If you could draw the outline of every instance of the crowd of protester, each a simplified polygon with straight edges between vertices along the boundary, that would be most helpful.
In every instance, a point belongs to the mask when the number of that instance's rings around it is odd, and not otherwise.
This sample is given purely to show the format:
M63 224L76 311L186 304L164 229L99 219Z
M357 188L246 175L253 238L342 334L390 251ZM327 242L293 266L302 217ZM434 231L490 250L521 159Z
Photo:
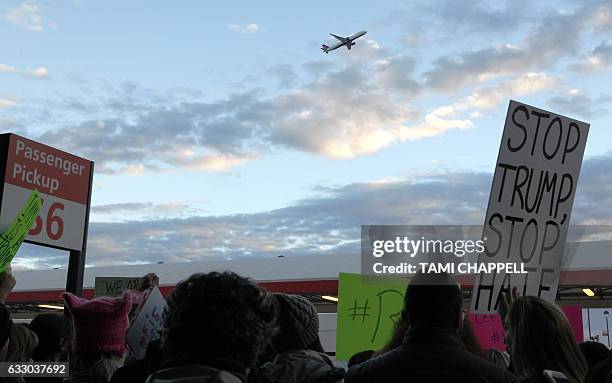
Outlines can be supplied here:
M349 360L347 369L341 368L321 345L317 310L311 302L302 296L267 292L251 280L228 271L195 274L178 284L167 299L163 330L159 338L148 345L144 358L135 358L126 346L126 332L146 294L159 280L153 273L145 276L139 291L125 291L121 297L103 297L90 300L67 293L62 294L67 309L65 313L41 313L27 325L14 323L4 303L16 283L10 269L0 276L0 362L69 362L69 378L32 378L28 377L0 378L8 382L46 382L139 383L199 382L218 383L264 383L469 382L585 382L589 383L612 382L612 354L603 344L590 341L577 344L567 319L556 304L533 297L518 295L516 290L509 291L500 303L500 311L507 335L505 352L482 349L466 316L461 291L454 279L448 274L416 275L406 289L403 310L390 340L381 350L362 350Z

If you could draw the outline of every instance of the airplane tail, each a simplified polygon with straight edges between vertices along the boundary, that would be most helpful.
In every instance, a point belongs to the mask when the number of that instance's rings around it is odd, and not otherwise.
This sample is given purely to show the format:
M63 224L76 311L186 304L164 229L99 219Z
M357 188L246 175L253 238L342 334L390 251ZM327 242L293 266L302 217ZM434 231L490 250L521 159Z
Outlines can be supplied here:
M329 53L329 46L328 46L324 44L322 44L321 49L323 51L326 53Z

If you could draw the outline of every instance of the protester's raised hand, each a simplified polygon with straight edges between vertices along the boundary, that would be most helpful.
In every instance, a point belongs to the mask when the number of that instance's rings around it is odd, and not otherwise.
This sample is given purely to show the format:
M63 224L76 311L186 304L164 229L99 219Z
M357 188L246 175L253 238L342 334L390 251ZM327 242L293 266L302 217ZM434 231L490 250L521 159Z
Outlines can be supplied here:
M5 303L7 298L9 294L13 289L16 284L16 279L12 273L12 269L9 264L7 270L0 274L0 303Z
M140 286L138 290L141 291L145 291L155 285L159 286L159 277L154 273L149 273L142 277L142 278Z

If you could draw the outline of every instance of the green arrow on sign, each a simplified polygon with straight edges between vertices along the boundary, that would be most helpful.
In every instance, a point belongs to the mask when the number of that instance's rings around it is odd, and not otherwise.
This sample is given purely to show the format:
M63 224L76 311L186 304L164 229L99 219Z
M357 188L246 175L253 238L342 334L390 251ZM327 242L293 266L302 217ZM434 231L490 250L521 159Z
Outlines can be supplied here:
M40 193L35 188L20 211L7 230L0 238L0 273L5 271L13 259L34 222L38 216L42 205L42 201L40 197Z

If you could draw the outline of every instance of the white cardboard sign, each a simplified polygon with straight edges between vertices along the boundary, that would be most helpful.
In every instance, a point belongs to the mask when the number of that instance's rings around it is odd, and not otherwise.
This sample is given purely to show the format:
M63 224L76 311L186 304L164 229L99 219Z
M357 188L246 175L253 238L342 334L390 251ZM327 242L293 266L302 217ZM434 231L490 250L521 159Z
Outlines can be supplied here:
M572 207L589 129L588 124L514 101L510 101L494 175L483 231L485 250L479 257L480 263L523 263L528 274L481 273L476 276L472 296L471 311L478 314L495 313L499 303L500 295L510 288L517 287L520 294L536 296L554 302L558 286L561 262L564 251Z
M164 325L164 311L167 306L165 299L156 285L152 290L137 316L132 323L126 334L126 341L131 351L137 359L141 359L145 357L147 348L150 342L160 338L160 335Z

